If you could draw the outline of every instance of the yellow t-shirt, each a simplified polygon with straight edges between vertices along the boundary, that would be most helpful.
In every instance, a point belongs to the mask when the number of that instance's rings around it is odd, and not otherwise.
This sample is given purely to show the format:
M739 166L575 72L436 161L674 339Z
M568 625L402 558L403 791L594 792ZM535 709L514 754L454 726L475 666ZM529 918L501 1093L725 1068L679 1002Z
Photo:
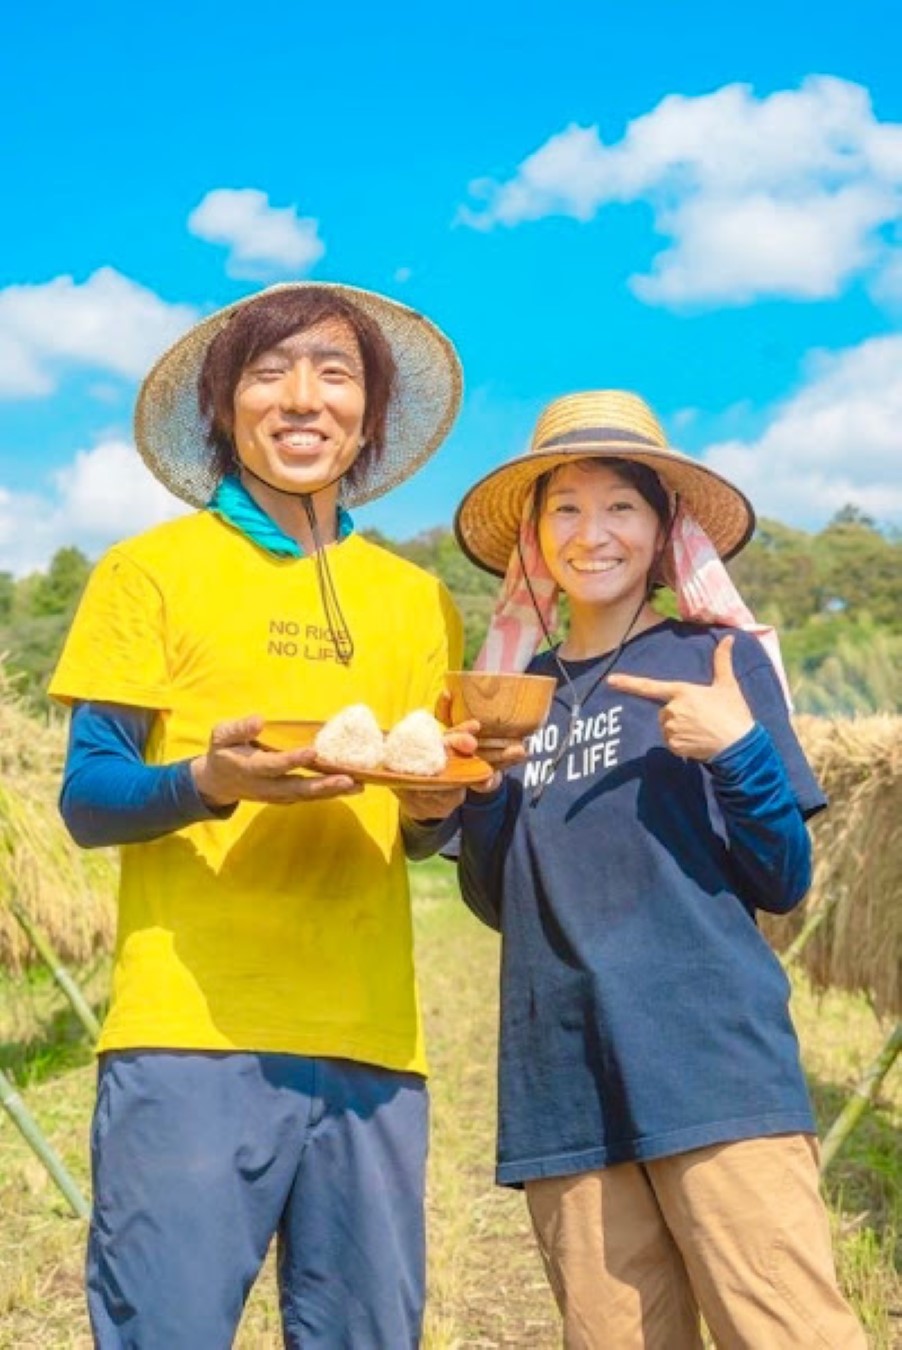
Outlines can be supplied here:
M145 1047L270 1051L349 1058L402 1070L426 1070L413 967L410 905L396 799L389 789L372 785L355 797L287 806L241 803L229 819L196 823L154 841L123 846L119 920L112 1002L99 1045L100 1050ZM349 668L338 663L327 634L313 558L276 558L212 514L203 512L156 528L109 551L93 572L49 690L57 699L116 702L158 711L145 755L151 765L175 762L204 752L214 723L254 713L275 719L325 719L349 703L366 702L386 728L417 707L434 708L446 670L461 663L461 626L452 601L439 580L355 534L328 549L328 562L356 652Z

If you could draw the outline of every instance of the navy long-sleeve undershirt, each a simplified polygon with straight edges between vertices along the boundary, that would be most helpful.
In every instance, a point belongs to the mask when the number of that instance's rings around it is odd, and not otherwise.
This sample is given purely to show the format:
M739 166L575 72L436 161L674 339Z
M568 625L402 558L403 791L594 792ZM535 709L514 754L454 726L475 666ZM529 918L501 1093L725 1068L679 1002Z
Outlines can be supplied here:
M211 808L200 795L194 782L189 759L166 765L147 765L143 758L155 714L150 710L100 702L82 702L73 706L68 749L59 809L70 834L80 846L87 848L145 842L200 821L228 818L235 807Z

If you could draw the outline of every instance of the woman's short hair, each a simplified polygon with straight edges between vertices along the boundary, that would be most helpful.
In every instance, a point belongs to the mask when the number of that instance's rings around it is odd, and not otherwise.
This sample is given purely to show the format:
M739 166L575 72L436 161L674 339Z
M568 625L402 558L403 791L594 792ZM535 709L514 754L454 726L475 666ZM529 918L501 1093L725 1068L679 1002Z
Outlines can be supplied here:
M654 511L665 534L664 543L648 579L648 592L651 596L665 585L661 578L662 563L670 535L673 514L668 493L656 472L643 463L614 457L588 457L573 461L590 472L593 466L600 466L612 469L623 483L635 489ZM559 465L538 477L533 489L533 520L537 528L550 485L557 470L563 466Z
M239 307L209 345L198 381L199 410L206 424L206 440L213 451L219 471L224 475L235 470L238 461L232 433L235 392L242 373L256 358L289 337L330 319L344 320L356 335L363 365L365 405L363 425L365 444L346 476L350 484L366 465L379 460L385 445L387 415L397 373L391 349L378 324L345 297L328 289L314 287L270 293Z
M590 469L593 465L612 469L623 482L636 490L655 512L663 528L667 531L671 520L671 509L669 495L654 470L642 463L615 457L588 457L574 460L579 466ZM559 465L540 476L536 481L533 491L533 520L538 523L551 482L558 469L565 466Z

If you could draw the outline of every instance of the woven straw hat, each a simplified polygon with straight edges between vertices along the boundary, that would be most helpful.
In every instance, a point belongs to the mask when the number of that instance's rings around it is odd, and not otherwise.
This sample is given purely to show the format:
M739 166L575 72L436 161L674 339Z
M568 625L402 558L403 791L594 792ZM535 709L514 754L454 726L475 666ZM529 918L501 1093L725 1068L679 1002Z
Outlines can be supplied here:
M205 506L221 478L213 452L205 441L205 427L198 408L198 379L210 343L238 309L274 292L314 290L335 292L377 322L392 351L397 369L395 387L388 407L385 444L381 457L358 476L353 488L342 482L341 501L348 506L360 505L381 495L413 474L443 442L458 412L463 389L460 363L450 340L424 316L402 304L372 292L336 283L301 282L280 284L254 294L220 310L195 325L161 356L145 379L138 395L135 417L135 437L138 451L153 474L175 495L196 506Z
M586 458L619 458L641 463L654 470L670 494L678 493L681 502L706 532L722 558L732 557L747 543L755 527L754 510L745 496L717 473L669 446L660 423L644 400L629 391L605 390L564 395L547 406L538 419L528 452L492 471L468 490L457 511L453 527L460 545L471 560L483 569L503 576L519 532L525 500L539 476L560 465Z

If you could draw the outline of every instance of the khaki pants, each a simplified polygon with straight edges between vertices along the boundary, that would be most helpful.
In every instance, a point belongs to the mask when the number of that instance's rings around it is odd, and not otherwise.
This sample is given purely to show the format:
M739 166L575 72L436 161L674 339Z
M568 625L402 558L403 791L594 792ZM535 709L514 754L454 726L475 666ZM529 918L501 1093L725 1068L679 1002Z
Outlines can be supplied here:
M816 1140L800 1134L760 1138L703 1148L642 1164L627 1163L569 1177L543 1179L526 1184L527 1200L545 1266L564 1320L564 1346L571 1350L699 1350L699 1309L720 1350L865 1350L864 1334L837 1287L826 1211L819 1193Z

